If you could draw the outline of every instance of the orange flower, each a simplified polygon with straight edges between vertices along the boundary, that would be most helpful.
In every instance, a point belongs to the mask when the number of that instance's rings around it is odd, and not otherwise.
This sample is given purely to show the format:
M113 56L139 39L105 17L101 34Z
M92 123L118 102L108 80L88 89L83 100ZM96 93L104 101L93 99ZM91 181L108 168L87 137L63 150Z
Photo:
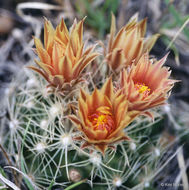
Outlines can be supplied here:
M162 58L161 60L157 61L154 64L149 58L147 53L141 57L139 61L136 65L132 65L130 71L124 70L121 72L120 83L120 87L122 92L126 97L129 101L129 110L134 110L145 111L148 109L164 104L169 95L169 93L173 86L176 81L174 80L169 79L169 77L171 73L167 67L162 67L166 60L167 56L167 55ZM145 112L148 113L150 112Z
M60 88L58 89L63 89L67 86L72 86L77 83L81 81L81 73L86 66L97 57L98 53L92 53L93 47L88 48L84 52L83 33L83 25L84 19L77 23L75 21L69 34L68 30L63 19L62 19L59 25L58 25L55 30L49 20L45 20L44 31L44 47L39 39L35 38L34 39L37 54L38 54L40 61L35 60L40 69L30 66L30 68L41 74L50 84L52 86Z
M78 101L79 105L79 119L75 116L68 116L77 126L77 127L83 134L82 138L84 138L86 142L84 143L83 147L90 145L94 145L97 149L104 153L108 145L110 145L118 141L130 139L124 134L123 129L124 128L133 121L133 120L139 113L138 111L134 111L128 112L128 102L122 94L117 97L114 91L111 78L109 78L104 85L100 91L95 88L91 96L82 90L81 91L80 96Z
M160 34L156 34L151 37L146 39L144 38L146 31L146 19L143 20L139 22L137 22L137 18L133 19L126 25L120 29L120 30L115 37L116 30L116 26L115 19L114 15L112 15L112 21L111 25L110 36L107 53L106 56L106 61L113 71L118 72L123 68L124 68L133 63L137 63L140 58L147 50L150 51Z

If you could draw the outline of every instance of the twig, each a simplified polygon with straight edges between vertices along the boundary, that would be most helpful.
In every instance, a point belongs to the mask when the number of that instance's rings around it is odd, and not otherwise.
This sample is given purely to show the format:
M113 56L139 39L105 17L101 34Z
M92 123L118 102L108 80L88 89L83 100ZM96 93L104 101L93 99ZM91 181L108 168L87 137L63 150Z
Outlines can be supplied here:
M14 190L20 190L20 188L19 188L13 183L7 179L0 173L0 178L3 182L4 183L8 186L12 188Z
M12 164L9 158L9 157L4 149L0 143L0 148L2 151L10 166L12 166ZM19 184L17 180L16 172L12 169L13 174L15 183L17 184L15 185L19 185Z
M181 148L177 155L177 158L179 166L181 173L183 185L183 190L187 190L189 189L188 180L186 173L186 168L184 159L183 154L183 148Z
M80 181L71 185L64 190L70 190L74 188L87 181L87 179L84 179Z
M0 148L2 151L7 160L10 166L11 165L12 165L10 160L6 152L2 146L1 145L0 143Z
M182 26L175 35L167 47L166 50L168 50L176 39L179 35L189 22L189 17L184 23Z

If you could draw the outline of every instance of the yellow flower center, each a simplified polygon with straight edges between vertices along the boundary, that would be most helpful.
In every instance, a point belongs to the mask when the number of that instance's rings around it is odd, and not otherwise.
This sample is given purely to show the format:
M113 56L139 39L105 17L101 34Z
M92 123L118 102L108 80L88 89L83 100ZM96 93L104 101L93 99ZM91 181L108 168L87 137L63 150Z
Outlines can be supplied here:
M136 83L135 85L135 89L141 94L142 94L144 99L145 98L150 94L151 89L143 83Z
M97 126L100 125L102 125L106 123L107 121L106 115L101 115L96 118L94 118L94 122L95 121Z
M112 115L108 109L106 108L108 107L103 106L99 108L95 113L90 116L89 117L89 118L93 125L93 130L102 130L102 131L106 130L108 133L109 135L114 129L114 121Z

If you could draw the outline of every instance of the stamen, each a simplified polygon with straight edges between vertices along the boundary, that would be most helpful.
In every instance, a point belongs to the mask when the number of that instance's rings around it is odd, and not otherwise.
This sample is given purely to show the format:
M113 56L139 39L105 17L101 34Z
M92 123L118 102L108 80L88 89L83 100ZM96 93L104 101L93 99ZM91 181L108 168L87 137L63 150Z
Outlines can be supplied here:
M107 130L108 134L112 132L114 129L114 121L112 117L112 115L109 110L109 107L107 110L107 107L103 106L99 108L98 109L95 113L90 116L89 117L89 118L93 125L93 129L96 130L103 130L101 131Z
M142 94L144 99L145 98L150 94L151 89L143 83L136 83L135 85L135 89L141 94Z

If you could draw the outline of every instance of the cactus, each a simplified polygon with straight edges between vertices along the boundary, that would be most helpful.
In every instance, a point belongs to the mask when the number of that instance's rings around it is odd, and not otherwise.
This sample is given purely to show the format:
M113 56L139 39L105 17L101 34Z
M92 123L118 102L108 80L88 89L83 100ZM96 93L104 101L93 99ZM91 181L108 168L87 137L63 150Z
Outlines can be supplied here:
M22 69L15 80L11 84L6 93L6 98L7 114L1 121L1 133L0 140L7 153L11 158L12 166L6 168L14 170L17 174L17 184L24 189L56 189L63 188L68 190L73 188L80 189L117 189L121 188L126 189L139 189L154 188L154 180L165 165L171 158L167 160L162 160L166 153L170 145L162 141L162 132L164 128L163 121L164 111L157 106L152 108L153 112L153 121L151 113L140 110L134 121L123 129L123 133L128 135L129 140L118 141L110 145L104 153L100 151L90 144L87 148L83 148L84 140L77 137L83 137L83 132L77 128L75 124L71 122L68 116L73 114L78 118L78 101L80 88L87 90L91 93L95 87L101 88L111 72L115 89L114 90L121 93L119 84L116 86L119 80L117 74L110 70L107 65L100 66L104 58L102 55L94 64L90 64L84 71L86 75L83 76L85 80L74 85L65 92L65 87L55 86L56 82L41 76L38 68L37 73L26 68ZM151 116L150 118L141 114L142 112ZM97 56L94 52L91 61ZM91 73L96 67L97 69L95 73ZM33 66L29 68L35 70ZM37 49L39 55L40 49Z

